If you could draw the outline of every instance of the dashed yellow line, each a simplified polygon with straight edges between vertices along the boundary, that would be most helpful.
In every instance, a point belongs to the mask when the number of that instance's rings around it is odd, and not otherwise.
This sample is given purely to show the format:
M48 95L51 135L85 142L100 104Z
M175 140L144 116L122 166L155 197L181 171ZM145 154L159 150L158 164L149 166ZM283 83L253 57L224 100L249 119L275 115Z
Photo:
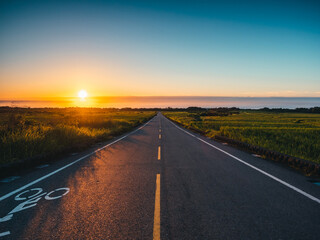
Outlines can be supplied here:
M158 160L161 160L161 147L159 145L158 150Z
M154 217L153 237L153 240L160 240L160 174L157 174L156 179L156 183L155 200Z
M161 139L161 134L159 134L159 139Z

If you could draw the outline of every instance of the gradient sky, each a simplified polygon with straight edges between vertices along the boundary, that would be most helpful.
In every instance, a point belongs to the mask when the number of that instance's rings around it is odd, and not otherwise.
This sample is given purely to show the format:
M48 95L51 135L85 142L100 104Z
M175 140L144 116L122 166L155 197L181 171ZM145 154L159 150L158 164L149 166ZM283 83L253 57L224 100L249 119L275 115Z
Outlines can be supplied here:
M0 99L20 99L75 96L80 89L86 89L91 96L290 96L320 97L320 1L314 1L172 1L80 1L30 1L26 0L18 1L0 1Z

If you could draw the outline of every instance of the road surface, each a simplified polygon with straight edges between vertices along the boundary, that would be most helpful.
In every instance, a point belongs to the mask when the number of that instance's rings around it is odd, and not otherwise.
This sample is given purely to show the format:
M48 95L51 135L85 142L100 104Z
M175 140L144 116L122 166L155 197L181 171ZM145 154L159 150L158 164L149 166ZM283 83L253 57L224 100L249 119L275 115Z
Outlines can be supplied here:
M278 164L255 157L250 154L197 135L177 126L160 114L135 131L116 139L104 146L73 155L49 165L40 166L22 176L16 176L3 180L0 184L0 239L184 239L320 239L320 186L311 182L308 178Z

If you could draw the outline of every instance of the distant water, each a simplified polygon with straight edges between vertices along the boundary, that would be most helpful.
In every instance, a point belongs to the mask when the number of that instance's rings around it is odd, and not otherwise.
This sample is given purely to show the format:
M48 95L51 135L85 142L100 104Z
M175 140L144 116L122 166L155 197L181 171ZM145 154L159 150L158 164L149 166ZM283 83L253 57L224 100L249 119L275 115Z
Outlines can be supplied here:
M264 98L250 97L96 97L94 98L89 98L83 101L73 98L63 98L56 100L39 101L35 100L10 101L6 100L0 100L0 106L23 107L39 108L40 107L91 107L110 108L108 107L121 108L127 107L136 108L150 108L159 107L163 108L170 107L174 108L177 107L185 107L194 106L210 108L213 107L227 107L250 108L254 109L266 107L271 108L289 108L291 109L304 107L305 108L320 106L320 97L306 98L302 98L298 97L294 98L282 97Z

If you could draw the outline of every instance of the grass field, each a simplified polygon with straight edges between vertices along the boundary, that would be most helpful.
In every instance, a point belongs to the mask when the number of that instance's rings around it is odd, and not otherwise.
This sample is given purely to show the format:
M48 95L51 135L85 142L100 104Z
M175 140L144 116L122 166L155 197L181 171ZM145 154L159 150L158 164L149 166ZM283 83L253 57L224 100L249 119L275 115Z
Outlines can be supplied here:
M315 162L320 163L320 114L292 113L271 113L247 110L249 111L241 111L237 114L233 114L226 116L204 116L200 113L176 112L164 112L164 115L178 122L187 127L204 132L206 136L213 137L216 135L225 136L229 138L237 140L254 145L266 148L270 150L275 151Z
M128 131L151 118L156 112L144 111L128 111L112 109L95 109L77 108L55 109L38 109L16 108L6 108L2 107L0 110L0 164L12 163L24 159L42 155L53 156L59 153L73 150L82 150L97 142L110 139L115 136Z

